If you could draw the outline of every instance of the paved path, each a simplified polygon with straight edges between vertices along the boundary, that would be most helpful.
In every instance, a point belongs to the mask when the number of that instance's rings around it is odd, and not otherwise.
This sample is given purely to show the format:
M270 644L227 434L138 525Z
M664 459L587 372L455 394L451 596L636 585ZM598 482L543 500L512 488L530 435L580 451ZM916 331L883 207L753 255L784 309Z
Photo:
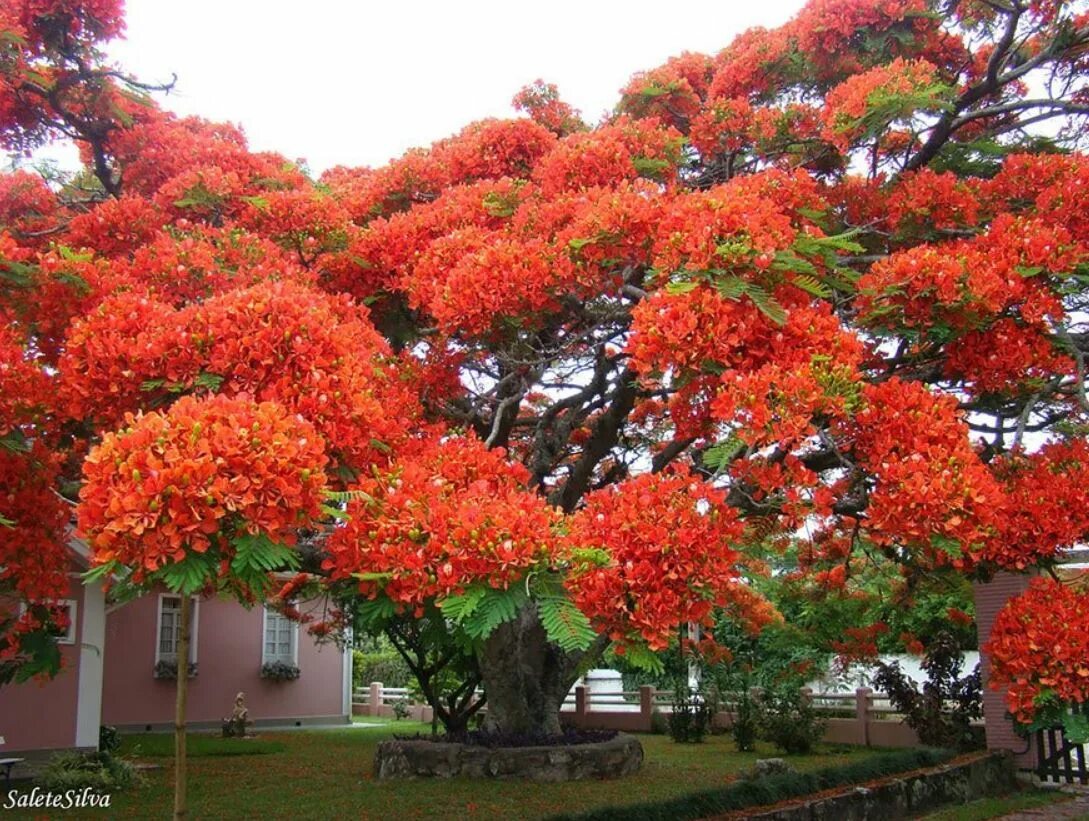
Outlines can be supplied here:
M994 821L1084 821L1089 818L1089 792L1080 792L1073 800L1031 809L1021 810L1011 814L1001 816Z

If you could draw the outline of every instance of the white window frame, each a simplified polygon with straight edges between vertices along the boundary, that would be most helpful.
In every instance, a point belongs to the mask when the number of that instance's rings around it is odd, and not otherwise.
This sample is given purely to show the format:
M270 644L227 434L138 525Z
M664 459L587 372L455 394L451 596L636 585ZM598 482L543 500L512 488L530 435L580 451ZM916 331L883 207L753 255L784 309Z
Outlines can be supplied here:
M267 606L263 607L263 615L261 635L262 661L262 666L266 664L279 661L298 667L299 631L299 623L288 619L276 611ZM291 656L290 660L279 655L270 656L267 651L269 618L271 615L289 622L291 629L290 635L291 641Z
M65 635L54 636L55 641L61 645L75 645L77 641L78 600L68 598L64 599L48 600L42 603L51 607L64 607L68 609L69 621ZM20 602L18 608L18 613L21 617L27 610L27 602Z
M176 653L164 655L161 650L161 643L163 604L165 598L181 599L181 594L159 593L156 605L156 625L154 637L155 657L155 664L166 661L177 663ZM189 663L195 665L197 660L199 613L199 599L191 596L191 624L189 654Z
M75 599L61 599L51 603L55 606L66 606L68 610L68 617L69 621L65 635L56 637L58 644L65 645L76 645L77 639L78 601Z

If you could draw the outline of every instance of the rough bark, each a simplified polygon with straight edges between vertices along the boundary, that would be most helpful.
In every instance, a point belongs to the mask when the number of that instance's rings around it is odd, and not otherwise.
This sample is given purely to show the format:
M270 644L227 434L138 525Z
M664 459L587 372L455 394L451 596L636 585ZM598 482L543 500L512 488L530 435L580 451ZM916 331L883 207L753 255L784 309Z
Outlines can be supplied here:
M177 662L175 725L175 788L173 818L178 821L187 817L187 795L186 721L190 632L190 618L191 602L189 596L183 595L181 599L180 625L177 649Z
M596 643L589 651L576 654L566 653L549 642L534 605L530 604L524 608L514 620L501 625L487 638L478 654L478 659L487 700L487 715L484 726L486 731L509 734L556 735L561 732L559 713L564 700L578 676L580 664L589 655L599 654L604 647L604 641Z

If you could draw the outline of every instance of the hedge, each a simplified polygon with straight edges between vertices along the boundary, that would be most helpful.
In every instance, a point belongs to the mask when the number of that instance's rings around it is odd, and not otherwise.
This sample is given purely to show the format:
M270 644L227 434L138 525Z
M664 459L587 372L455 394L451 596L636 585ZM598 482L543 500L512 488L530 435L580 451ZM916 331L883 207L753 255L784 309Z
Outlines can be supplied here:
M942 763L956 755L952 751L922 748L896 751L840 766L810 772L781 774L737 782L726 787L692 793L669 800L602 808L581 813L552 816L548 821L630 821L633 817L645 821L682 821L759 806L772 804L842 786L854 784Z
M353 650L353 689L364 687L375 681L379 681L388 687L409 687L414 682L414 678L406 663L393 648L369 652L358 650Z

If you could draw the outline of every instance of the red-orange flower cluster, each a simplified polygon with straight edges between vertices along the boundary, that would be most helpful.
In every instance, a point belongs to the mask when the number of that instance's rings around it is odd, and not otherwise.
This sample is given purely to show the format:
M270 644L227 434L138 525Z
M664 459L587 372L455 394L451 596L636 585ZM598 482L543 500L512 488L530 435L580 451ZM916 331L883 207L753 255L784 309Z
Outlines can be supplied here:
M189 551L205 552L214 541L227 557L231 556L230 536L243 533L262 534L275 541L293 544L298 530L319 518L325 483L325 443L311 424L271 402L256 403L249 399L217 396L204 400L184 396L167 411L128 417L122 431L106 435L84 460L84 485L80 492L79 529L92 549L95 563L118 562L133 569L136 581L172 562L182 561Z
M995 620L988 643L982 648L991 661L990 686L995 690L1006 688L1008 709L1014 719L1024 724L1031 723L1039 706L1038 700L1048 694L1067 704L1081 704L1089 700L1089 595L1077 586L1043 578L1033 580L1026 592L1008 602Z
M1073 548L1089 539L1089 442L1082 438L1048 443L1033 454L1016 453L998 460L992 469L1005 490L1003 514L994 537L987 540L978 557L1012 571L1023 571L1034 565L1053 561L1060 551Z
M362 480L354 490L361 498L348 504L349 521L335 530L328 542L329 557L323 566L335 578L349 578L361 572L360 591L372 596L382 592L399 605L418 609L428 600L462 592L469 584L482 582L496 589L520 582L530 568L550 565L556 552L557 536L553 531L562 516L539 495L525 489L528 472L519 464L510 462L502 449L489 450L478 440L467 436L428 440L414 447L389 469Z
M696 478L680 472L670 475L646 474L589 495L585 506L572 517L570 538L573 545L607 549L611 559L604 567L590 566L570 577L567 584L577 605L611 638L622 643L646 643L652 650L667 647L679 622L706 622L715 606L723 606L743 598L734 592L742 585L735 564L743 528L734 510L724 504L724 494Z
M938 564L949 563L981 546L993 532L996 512L1002 500L1001 490L970 444L967 429L952 397L935 395L922 385L893 380L863 387L864 408L855 415L855 451L860 463L877 479L871 495L865 525L872 538L880 544L898 544L922 549L923 554Z
M260 401L273 400L313 422L339 458L358 468L384 459L390 447L407 436L409 422L418 412L414 398L391 371L389 348L368 321L365 307L289 282L266 282L244 290L232 291L178 311L153 299L129 293L105 299L93 314L72 324L62 362L64 397L73 416L115 421L153 398L209 390L210 386L230 395L250 394Z

